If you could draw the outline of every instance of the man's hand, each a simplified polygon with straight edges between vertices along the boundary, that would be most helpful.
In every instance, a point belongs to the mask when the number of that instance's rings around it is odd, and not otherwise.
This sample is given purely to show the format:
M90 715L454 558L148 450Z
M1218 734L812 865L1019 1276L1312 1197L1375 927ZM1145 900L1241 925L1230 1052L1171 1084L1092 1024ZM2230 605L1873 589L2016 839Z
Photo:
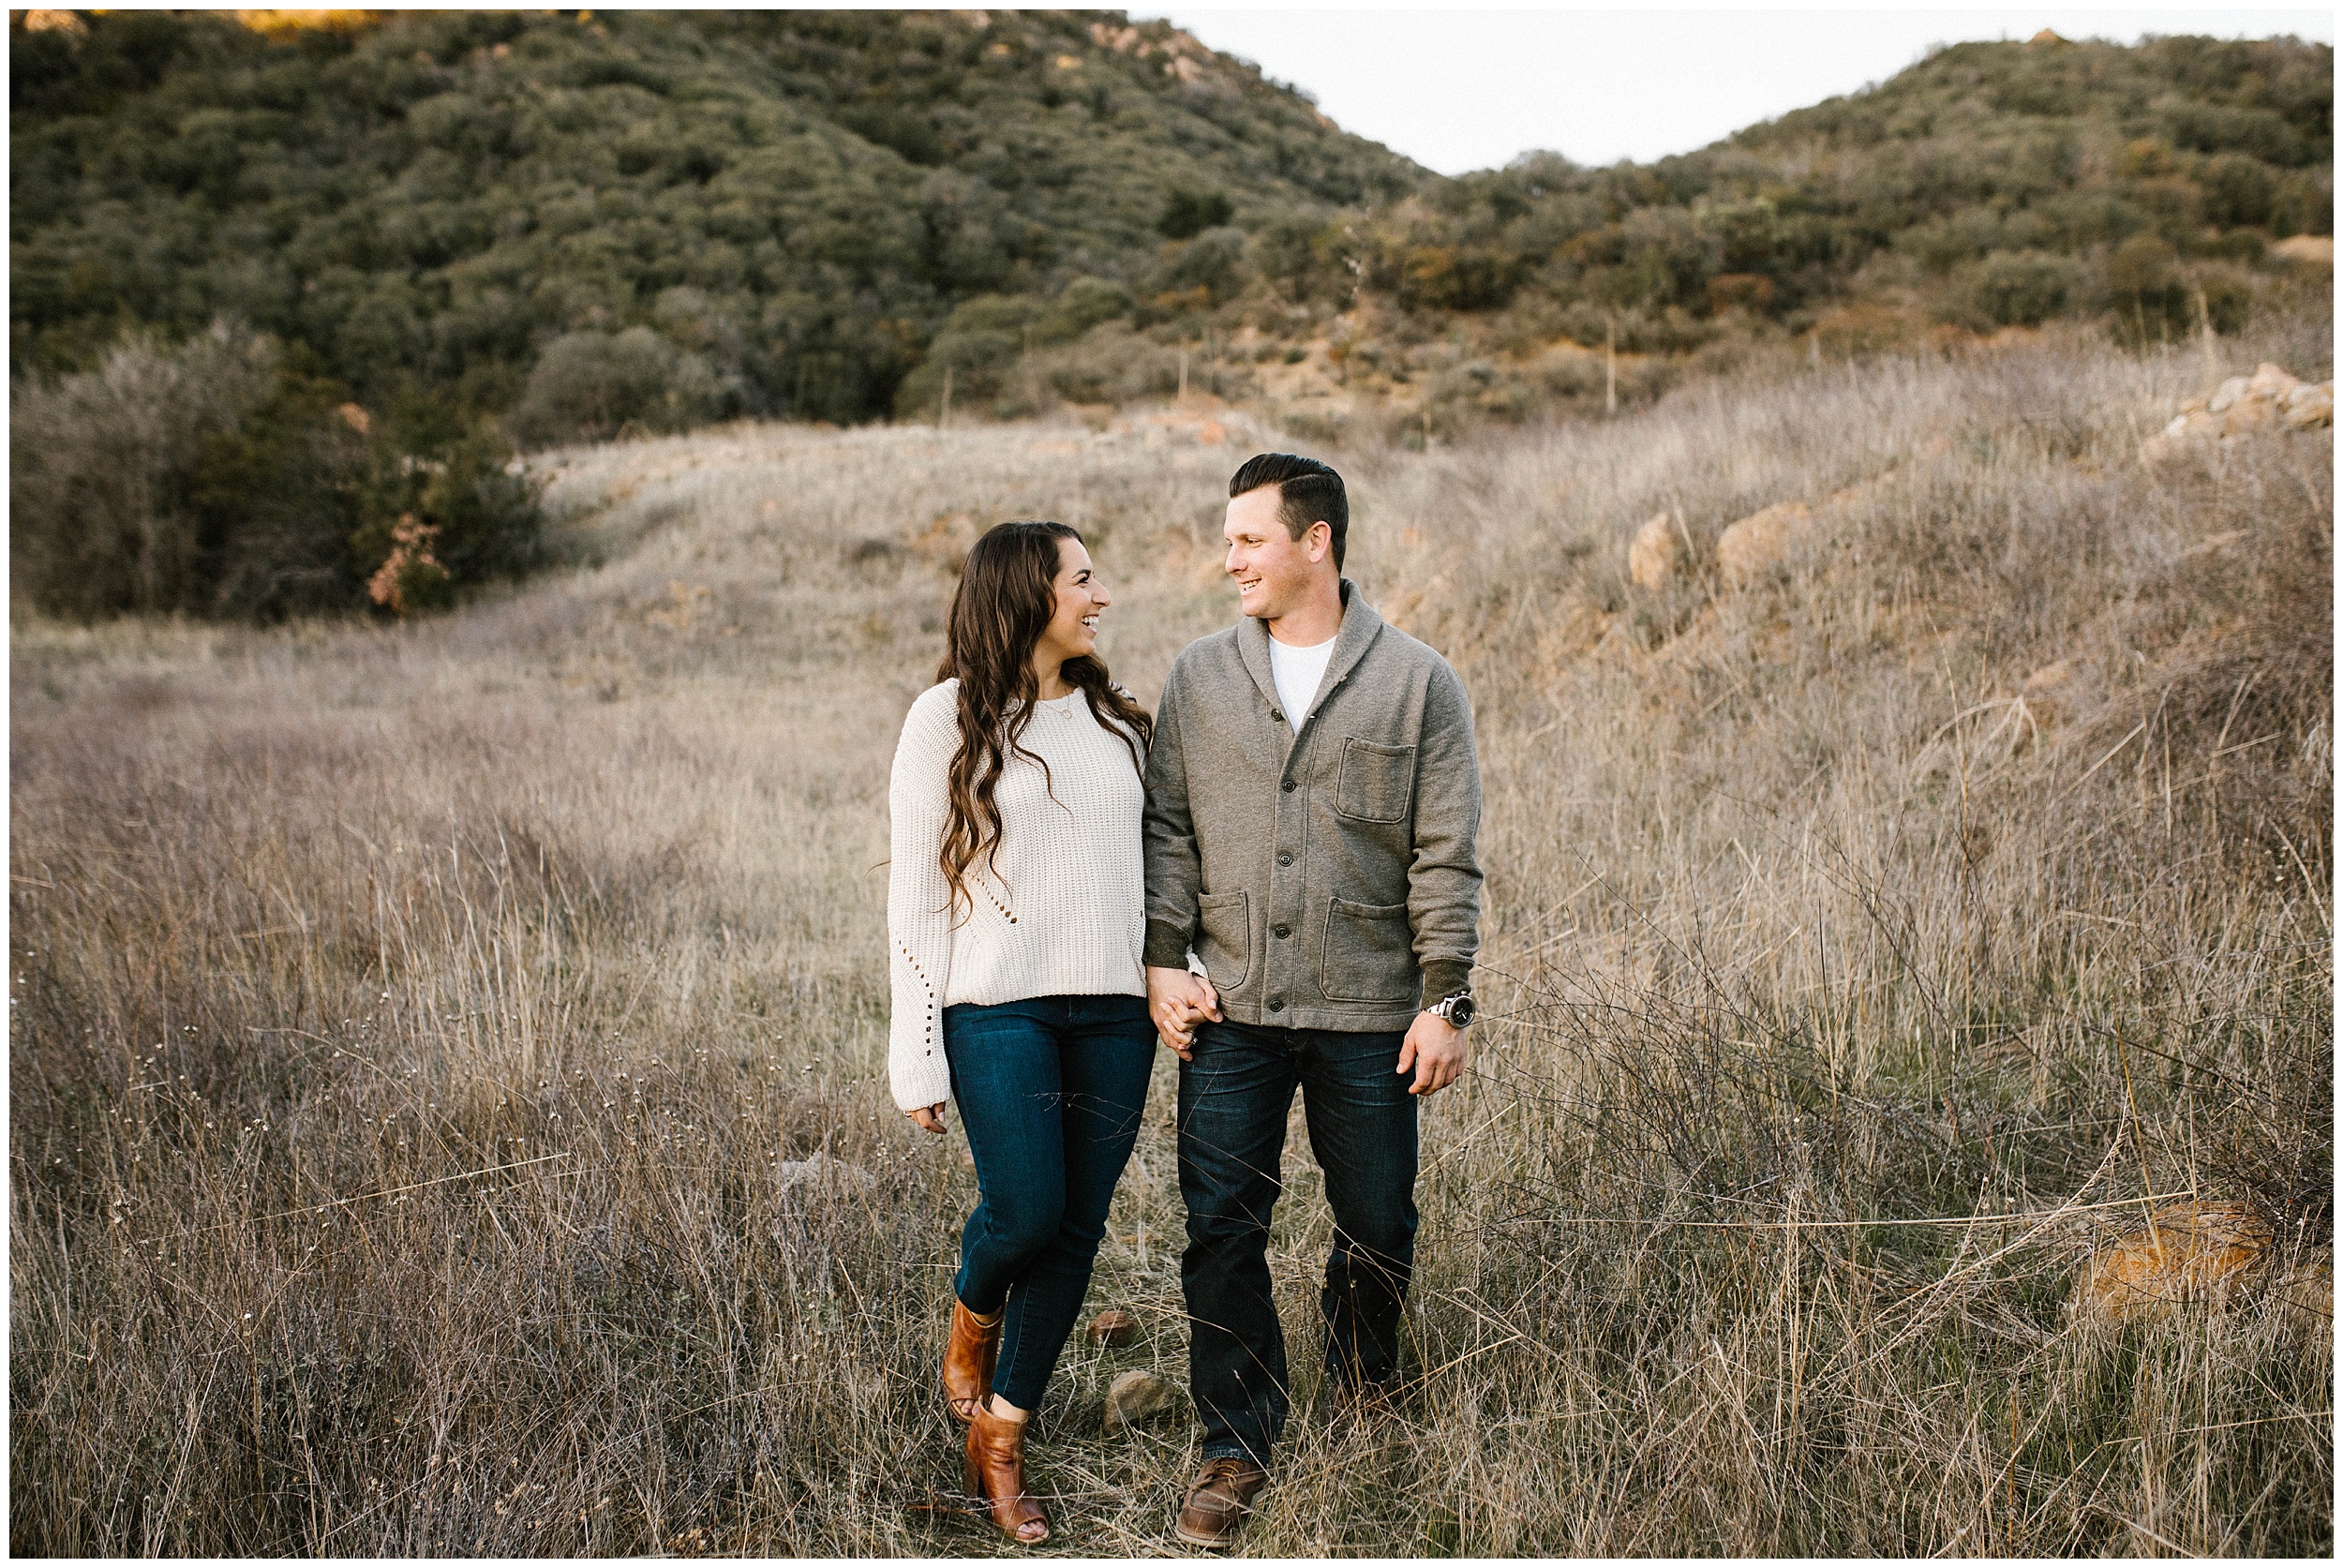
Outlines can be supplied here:
M1402 1075L1414 1071L1414 1081L1408 1092L1425 1098L1446 1087L1463 1073L1469 1055L1465 1030L1454 1027L1443 1018L1427 1011L1419 1013L1406 1034L1395 1070Z
M947 1130L943 1118L948 1102L937 1102L932 1106L912 1109L905 1113L919 1127L930 1133L941 1135Z
M1191 1060L1194 1024L1201 1019L1221 1021L1216 993L1209 979L1184 968L1148 966L1145 971L1149 1011L1163 1044L1186 1061Z

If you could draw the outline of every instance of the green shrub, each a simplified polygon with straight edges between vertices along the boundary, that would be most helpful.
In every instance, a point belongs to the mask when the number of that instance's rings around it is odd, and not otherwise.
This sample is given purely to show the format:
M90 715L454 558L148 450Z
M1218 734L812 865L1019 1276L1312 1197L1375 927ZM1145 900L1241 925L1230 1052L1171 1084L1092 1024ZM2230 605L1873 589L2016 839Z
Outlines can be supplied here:
M2333 194L2331 171L2296 171L2280 177L2273 202L2270 222L2273 232L2281 237L2301 233L2331 234L2333 231Z
M1159 317L1181 314L1198 305L1209 309L1237 296L1252 276L1246 258L1246 235L1238 229L1222 227L1204 230L1185 243L1166 246L1160 261L1141 286L1141 292Z
M1157 224L1157 231L1167 238L1176 241L1189 239L1206 231L1227 225L1233 215L1233 204L1224 193L1175 187L1169 195Z
M1039 316L1033 328L1037 342L1054 343L1074 339L1103 322L1128 315L1135 302L1128 289L1106 279L1086 276L1074 278Z
M372 453L367 433L339 411L348 400L339 383L284 366L273 386L234 427L215 432L203 441L188 482L190 511L208 559L199 564L196 580L208 586L203 612L240 620L268 620L348 606L366 563L352 549L366 515L366 474Z
M378 564L389 555L398 519L410 516L433 530L432 552L454 588L518 577L547 564L548 554L537 485L512 460L509 447L491 427L476 426L424 447L422 453L380 449L367 493L367 521L352 542L360 560Z
M1897 236L1894 248L1917 259L1929 271L1939 276L1948 275L1959 266L1987 253L2006 247L2003 217L1990 207L1972 207L1913 226ZM2036 217L2035 228L2045 226L2045 219Z
M957 307L933 340L919 365L898 386L895 409L901 417L933 417L940 411L947 376L949 372L954 405L964 409L985 405L1001 393L1005 374L1016 365L1027 347L1028 336L1041 313L1037 301L1014 296L983 295Z
M2202 175L2206 217L2214 223L2225 226L2261 226L2268 223L2278 188L2277 173L2255 157L2226 152L2207 160Z
M529 376L525 390L509 421L515 439L529 446L604 440L622 434L680 430L727 412L725 389L704 355L684 351L653 329L637 325L614 334L589 330L566 334L548 344Z
M2081 270L2070 259L2041 251L1997 251L1986 257L1967 285L1966 297L1977 315L1993 324L2033 326L2066 311L2078 294Z
M931 118L915 107L881 101L852 105L836 112L839 122L867 141L890 149L914 165L932 166L944 162L947 153Z
M1410 307L1480 312L1502 306L1512 295L1514 267L1510 257L1491 246L1430 244L1412 246L1395 257L1397 298Z
M1252 235L1247 244L1249 265L1281 296L1294 304L1347 298L1353 276L1342 260L1343 231L1319 217L1297 215L1277 218Z
M1107 322L1079 339L1037 352L1032 368L1039 382L1051 394L1070 403L1116 404L1168 396L1178 386L1178 351L1149 339L1120 322Z
M2108 255L2102 272L2104 303L2124 322L2149 337L2161 326L2168 330L2185 329L2194 320L2194 292L2179 271L2175 248L2160 235L2143 231L2126 240Z

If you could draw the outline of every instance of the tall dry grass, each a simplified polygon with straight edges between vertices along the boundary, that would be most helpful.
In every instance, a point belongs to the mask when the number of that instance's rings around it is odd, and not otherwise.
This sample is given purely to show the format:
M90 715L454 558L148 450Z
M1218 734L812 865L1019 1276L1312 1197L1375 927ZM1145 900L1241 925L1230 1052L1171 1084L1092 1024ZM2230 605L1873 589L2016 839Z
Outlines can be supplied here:
M1468 450L1353 454L1353 574L1386 612L1450 653L1476 696L1486 788L1484 1016L1471 1076L1427 1108L1410 1398L1373 1423L1335 1411L1297 1353L1297 1414L1248 1553L2323 1553L2332 1549L2332 1335L2313 1293L2332 1240L2332 443L2325 433L2240 441L2156 473L2131 456L2204 367L2054 338L1992 354L1684 388L1648 411ZM992 520L1045 514L1081 526L1121 595L1104 639L1119 676L1151 694L1179 646L1233 613L1216 571L1221 485L1241 452L1175 421L1132 431L745 429L569 453L552 495L593 565L444 620L395 629L18 625L12 656L11 1546L22 1553L986 1553L994 1539L949 1510L957 1437L933 1386L966 1164L909 1127L884 1093L884 776L900 716L933 667L955 552ZM1063 1548L1095 1555L1159 1550L1195 1448L1181 1424L1108 1440L1097 1404L1118 1371L1184 1368L1169 1061L1099 1258L1095 1301L1137 1309L1150 1333L1127 1349L1069 1348L1034 1445ZM2280 1236L2257 1290L2118 1331L2068 1321L2070 1280L2153 1193L2253 1201ZM1832 537L1747 587L1708 566L1722 524L1762 504L1850 490ZM1298 1134L1271 1257L1289 1329L1306 1348L1329 1220ZM1677 514L1696 570L1659 593L1628 585L1624 540L1661 509ZM2327 375L2324 321L2229 347Z

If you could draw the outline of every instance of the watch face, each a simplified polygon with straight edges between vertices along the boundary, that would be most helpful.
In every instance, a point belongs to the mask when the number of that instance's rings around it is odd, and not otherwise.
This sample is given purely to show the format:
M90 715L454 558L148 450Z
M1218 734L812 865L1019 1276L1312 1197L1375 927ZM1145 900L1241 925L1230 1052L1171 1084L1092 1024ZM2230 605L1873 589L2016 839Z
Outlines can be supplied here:
M1470 996L1459 996L1450 999L1447 1005L1447 1017L1453 1027L1462 1028L1471 1024L1475 1011L1475 1004Z

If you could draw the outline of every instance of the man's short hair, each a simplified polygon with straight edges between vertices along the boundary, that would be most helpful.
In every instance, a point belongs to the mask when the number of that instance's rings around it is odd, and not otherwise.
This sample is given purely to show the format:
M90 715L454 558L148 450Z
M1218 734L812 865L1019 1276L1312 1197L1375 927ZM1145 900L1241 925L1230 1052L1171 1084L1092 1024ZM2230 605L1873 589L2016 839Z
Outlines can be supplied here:
M1264 453L1246 460L1230 481L1229 494L1231 500L1265 486L1277 486L1280 496L1279 516L1292 540L1301 540L1312 525L1323 520L1330 528L1333 560L1339 573L1345 557L1348 518L1347 496L1341 476L1332 467L1315 459L1285 453Z

